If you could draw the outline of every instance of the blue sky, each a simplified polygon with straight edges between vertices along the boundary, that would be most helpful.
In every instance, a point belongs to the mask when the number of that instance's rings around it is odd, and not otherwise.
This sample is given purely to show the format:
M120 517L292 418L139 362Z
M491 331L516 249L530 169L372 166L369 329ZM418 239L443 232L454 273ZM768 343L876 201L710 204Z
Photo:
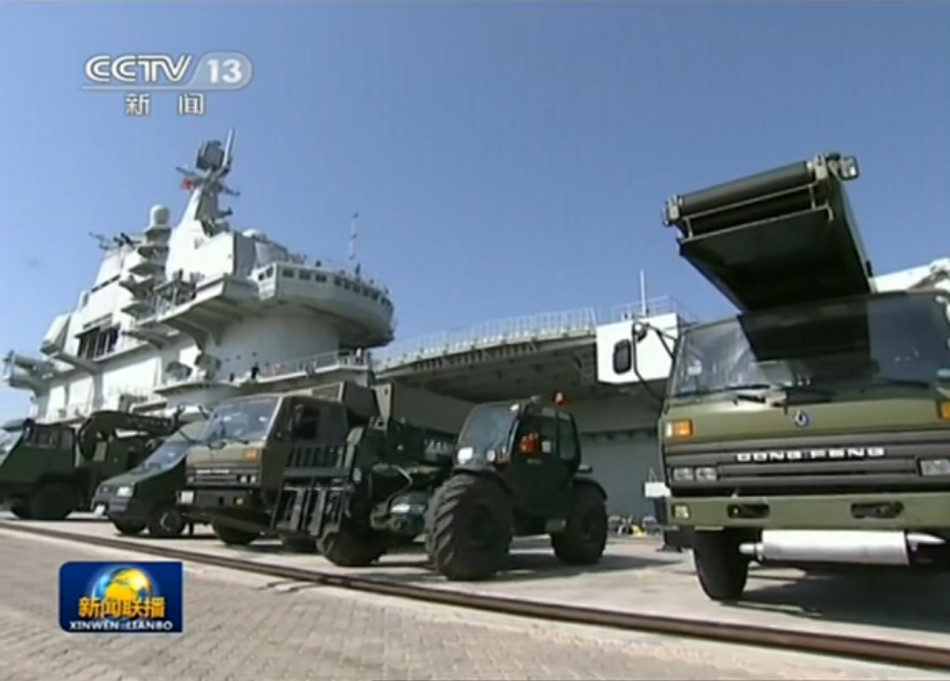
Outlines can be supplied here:
M667 196L835 149L858 155L864 176L851 186L852 201L877 272L921 264L944 254L950 201L950 83L950 5L942 3L609 3L189 2L0 4L0 150L0 227L5 237L0 348L34 352L54 314L70 309L96 272L98 252L88 233L141 230L153 203L167 203L178 215L185 199L174 166L191 163L198 142L238 129L233 186L244 193L232 203L238 226L259 228L310 256L345 258L350 213L361 212L359 258L394 291L401 339L501 317L587 306L600 308L637 299L638 270L646 269L650 295L671 295L704 318L729 311L726 303L676 256L674 233L659 222ZM209 96L205 118L178 118L174 94L155 98L150 118L125 118L121 93L82 92L83 64L93 53L198 52L239 49L255 63L255 80L246 90ZM0 416L13 416L27 407L24 393L1 389Z

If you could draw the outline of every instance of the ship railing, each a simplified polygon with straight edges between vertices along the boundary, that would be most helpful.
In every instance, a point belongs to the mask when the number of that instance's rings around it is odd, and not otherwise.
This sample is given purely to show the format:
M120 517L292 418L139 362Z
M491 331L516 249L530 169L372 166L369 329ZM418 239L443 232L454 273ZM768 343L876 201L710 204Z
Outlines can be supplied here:
M370 353L357 350L355 351L331 351L303 357L262 364L258 375L260 379L274 378L297 374L315 373L324 369L340 367L370 368ZM250 372L244 374L249 377Z
M606 314L598 315L593 307L501 319L482 324L392 344L386 347L364 352L357 351L331 352L261 364L259 377L263 379L310 372L333 366L353 366L382 371L400 365L433 357L504 344L592 336L599 323L674 313L691 320L692 315L681 305L670 297L657 297L642 302L615 306Z
M662 296L648 299L639 302L616 305L611 308L610 315L610 321L618 321L638 319L674 313L687 322L693 322L697 320L696 316L677 300L668 296Z
M502 319L461 329L396 343L373 353L375 370L384 370L403 364L452 353L462 352L509 343L589 336L594 334L598 324L608 321L617 321L671 313L677 313L685 319L694 318L684 307L672 298L664 296L648 299L644 301L614 306L607 314L599 314L591 307Z

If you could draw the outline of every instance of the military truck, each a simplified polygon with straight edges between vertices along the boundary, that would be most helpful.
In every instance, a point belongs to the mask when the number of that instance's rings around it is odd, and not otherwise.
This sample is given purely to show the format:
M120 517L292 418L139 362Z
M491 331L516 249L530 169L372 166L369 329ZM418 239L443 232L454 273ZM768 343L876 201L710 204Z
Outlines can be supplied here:
M43 520L62 520L75 511L88 510L94 491L101 480L136 466L147 456L156 438L163 438L176 429L175 419L158 418L118 411L98 411L89 416L76 428L64 423L39 423L31 419L9 422L2 427L14 442L0 457L0 503L8 503L13 514L22 519Z
M563 562L577 566L596 563L603 554L607 535L606 493L596 482L579 474L590 471L583 465L574 417L557 405L534 400L479 405L470 410L456 442L446 451L444 439L433 440L425 431L384 418L363 419L347 433L345 445L320 448L287 463L276 525L277 531L297 537L312 537L324 557L338 565L357 568L374 562L400 539L426 533L426 547L434 568L451 580L488 579L504 566L513 536L550 534L555 553ZM339 398L351 419L358 412L354 391ZM432 444L444 446L432 452Z
M178 505L186 512L208 518L217 537L227 545L247 545L259 537L276 536L292 551L312 551L316 547L315 537L281 524L285 507L280 505L296 482L293 474L285 481L285 469L319 474L329 457L348 446L357 446L353 438L365 437L367 445L358 451L365 452L370 447L388 447L394 450L426 446L438 441L451 441L459 431L471 404L391 382L367 387L348 381L301 391L236 398L220 403L210 416L203 443L190 449L186 461L186 485L178 494ZM412 455L422 457L423 451Z
M694 558L701 587L712 600L737 600L744 591L750 562L826 565L876 563L950 567L950 346L950 295L938 289L878 293L843 185L858 176L857 160L838 154L827 155L668 200L665 222L678 230L679 253L738 308L739 315L682 329L672 351L673 365L659 427L661 452L669 491L668 510L671 523L694 529ZM663 331L635 322L631 339L618 342L613 350L614 372L637 372L637 342Z
M167 538L180 536L188 524L200 522L200 518L188 516L176 506L178 490L185 485L185 456L189 447L198 443L206 426L206 420L203 416L185 424L167 438L139 464L128 471L108 479L99 485L92 500L93 512L108 518L121 534L137 535L147 530L152 537Z

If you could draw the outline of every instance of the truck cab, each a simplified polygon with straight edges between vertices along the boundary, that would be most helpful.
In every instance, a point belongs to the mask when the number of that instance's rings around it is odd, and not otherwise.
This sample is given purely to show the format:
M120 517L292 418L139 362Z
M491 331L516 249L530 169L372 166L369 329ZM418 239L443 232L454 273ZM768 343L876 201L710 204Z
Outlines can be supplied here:
M666 224L677 229L680 254L738 309L737 315L683 329L672 346L673 365L659 424L660 448L669 490L669 522L695 530L693 545L698 577L706 595L715 600L736 600L743 592L750 562L796 564L838 564L949 565L950 515L950 323L948 292L927 286L915 291L878 292L843 185L858 176L856 160L839 154L826 155L670 199L666 206ZM659 331L634 322L630 340L616 343L614 370L636 372L638 344Z
M10 504L12 513L23 519L44 520L62 520L75 510L88 510L94 491L100 480L138 465L148 454L156 437L161 438L175 429L173 420L105 410L92 413L76 428L64 423L39 423L29 418L4 428L16 440L0 461L0 497Z
M229 545L244 545L269 532L272 516L280 496L284 468L289 460L326 444L342 444L346 437L346 417L338 418L343 407L338 403L312 396L297 394L261 394L224 401L212 411L197 444L189 448L186 459L186 479L184 487L178 492L178 505L185 513L206 518L220 540Z

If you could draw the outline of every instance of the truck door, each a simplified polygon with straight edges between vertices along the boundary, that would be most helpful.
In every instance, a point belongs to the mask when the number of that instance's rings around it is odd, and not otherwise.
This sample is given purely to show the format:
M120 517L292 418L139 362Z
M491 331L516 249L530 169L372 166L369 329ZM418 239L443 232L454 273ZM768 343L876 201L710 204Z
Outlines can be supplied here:
M566 461L561 458L557 412L552 409L544 409L537 413L525 415L517 427L511 462L511 483L522 508L531 515L548 516L555 514L563 502L570 471ZM537 442L526 451L521 444L527 440Z

